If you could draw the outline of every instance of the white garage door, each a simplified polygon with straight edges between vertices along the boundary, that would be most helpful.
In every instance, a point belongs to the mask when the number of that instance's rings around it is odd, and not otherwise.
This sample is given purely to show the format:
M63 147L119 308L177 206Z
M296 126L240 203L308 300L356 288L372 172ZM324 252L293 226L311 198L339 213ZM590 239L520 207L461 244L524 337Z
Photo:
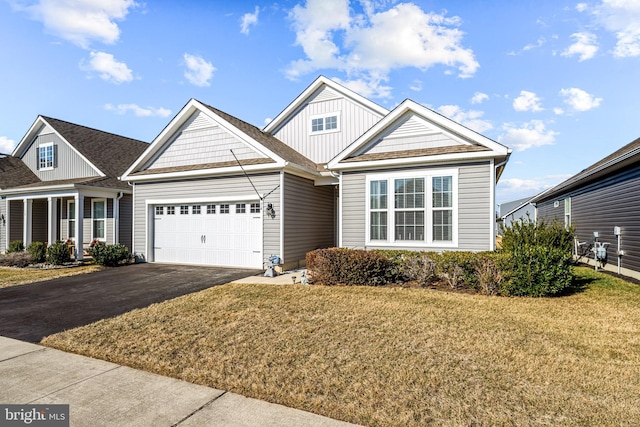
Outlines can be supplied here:
M263 268L260 202L250 203L181 204L177 205L154 205L154 261L161 262L258 268Z

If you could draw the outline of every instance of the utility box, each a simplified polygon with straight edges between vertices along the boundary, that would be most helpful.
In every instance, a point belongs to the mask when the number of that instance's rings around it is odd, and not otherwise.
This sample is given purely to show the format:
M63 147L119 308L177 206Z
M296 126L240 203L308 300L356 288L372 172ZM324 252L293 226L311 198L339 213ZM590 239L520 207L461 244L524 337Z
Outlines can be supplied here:
M621 235L621 230L619 226L614 226L614 235L617 236Z

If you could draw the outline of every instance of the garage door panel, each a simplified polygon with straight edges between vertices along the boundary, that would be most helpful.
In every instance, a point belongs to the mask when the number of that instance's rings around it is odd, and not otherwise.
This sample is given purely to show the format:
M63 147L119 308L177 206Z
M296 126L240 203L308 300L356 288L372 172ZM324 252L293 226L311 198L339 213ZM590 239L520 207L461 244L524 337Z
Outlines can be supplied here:
M233 203L229 203L228 213L221 213L220 204L216 205L215 214L205 205L189 205L186 209L181 205L174 208L175 215L157 215L154 219L154 261L159 262L169 262L262 268L262 215L254 213L242 212ZM168 207L164 209L153 209L156 213L170 212ZM244 209L248 210L249 204Z

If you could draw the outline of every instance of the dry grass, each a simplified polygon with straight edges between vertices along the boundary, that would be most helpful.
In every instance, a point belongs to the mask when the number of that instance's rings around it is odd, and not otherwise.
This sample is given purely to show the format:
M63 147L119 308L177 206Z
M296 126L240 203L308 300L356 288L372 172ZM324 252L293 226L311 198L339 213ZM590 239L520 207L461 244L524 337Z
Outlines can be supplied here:
M73 276L74 275L90 273L101 270L103 267L95 265L82 266L67 268L44 269L30 268L22 268L0 267L0 288L26 284L63 277Z
M43 339L45 345L71 351L357 423L374 426L473 425L637 425L640 421L640 287L582 268L576 271L585 290L563 298L543 299L487 297L420 289L306 286L300 285L225 285L132 312Z

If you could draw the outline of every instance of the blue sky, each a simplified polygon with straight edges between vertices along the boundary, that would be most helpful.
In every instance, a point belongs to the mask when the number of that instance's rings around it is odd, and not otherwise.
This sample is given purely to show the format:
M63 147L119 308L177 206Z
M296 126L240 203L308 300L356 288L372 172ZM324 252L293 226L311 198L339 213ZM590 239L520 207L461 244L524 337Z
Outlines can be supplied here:
M497 203L534 195L574 174L640 136L640 0L548 1L466 1L308 0L271 2L87 0L0 0L0 152L10 152L40 114L151 142L190 98L198 99L262 128L321 73L390 109L409 97L513 149L513 154L497 188Z

